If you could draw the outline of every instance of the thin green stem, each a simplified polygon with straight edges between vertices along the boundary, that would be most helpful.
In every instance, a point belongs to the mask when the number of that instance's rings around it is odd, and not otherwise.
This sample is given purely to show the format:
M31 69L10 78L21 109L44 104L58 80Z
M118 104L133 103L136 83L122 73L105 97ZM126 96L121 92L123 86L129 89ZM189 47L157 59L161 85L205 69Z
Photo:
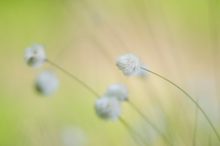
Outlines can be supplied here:
M198 125L198 108L196 108L195 111L195 119L194 123L193 136L192 146L196 146L196 140Z
M91 87L83 81L81 80L75 75L69 72L62 67L53 62L48 59L47 59L44 61L55 67L70 77L81 85L94 95L96 98L100 97L99 93L97 92ZM119 120L125 127L128 131L134 141L139 145L139 143L140 143L136 137L135 132L132 128L123 118L119 118ZM144 142L143 139L142 141Z
M75 75L65 70L65 69L49 60L48 58L46 61L47 62L51 65L55 67L70 77L76 81L89 91L94 95L95 95L96 98L100 97L100 96L97 92L84 82L81 80Z
M128 102L133 109L148 123L155 131L159 134L168 145L172 145L172 144L168 139L165 134L161 131L160 130L154 123L150 121L150 120L147 116L143 114L143 112L139 110L139 109L133 102L129 101Z
M211 127L212 129L219 141L220 143L220 136L218 132L212 122L209 117L199 104L197 102L191 95L179 86L173 82L159 74L156 73L150 70L143 67L140 68L142 69L157 76L162 79L166 81L178 89L184 94L187 95L185 96L189 98L187 99L189 99L196 105L199 110L203 115Z

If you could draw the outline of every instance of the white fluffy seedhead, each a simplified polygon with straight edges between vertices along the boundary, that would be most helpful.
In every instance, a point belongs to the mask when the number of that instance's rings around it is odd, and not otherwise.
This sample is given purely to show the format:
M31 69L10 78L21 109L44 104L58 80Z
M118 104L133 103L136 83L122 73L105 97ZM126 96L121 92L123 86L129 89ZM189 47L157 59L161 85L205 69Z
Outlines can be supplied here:
M32 67L39 67L43 65L46 59L46 55L44 49L45 48L41 45L35 45L31 46L32 47L26 49L25 52L25 53L24 57L27 64Z
M118 119L121 114L121 107L120 103L116 98L112 98L106 97L105 96L101 98L96 101L95 106L95 110L97 115L101 118L106 120L110 120L113 121Z
M111 98L115 98L120 101L127 101L128 99L128 90L126 86L122 84L114 84L110 85L107 89L107 90L105 94L106 96Z
M124 73L124 75L130 76L131 75L138 75L136 74L140 73L141 69L141 64L139 58L133 54L129 54L131 53L120 56L117 60L116 64L119 69Z
M43 95L47 96L51 95L56 91L59 86L59 82L58 78L54 72L50 71L45 71L40 74L39 75L36 80L35 83L35 87L38 92Z

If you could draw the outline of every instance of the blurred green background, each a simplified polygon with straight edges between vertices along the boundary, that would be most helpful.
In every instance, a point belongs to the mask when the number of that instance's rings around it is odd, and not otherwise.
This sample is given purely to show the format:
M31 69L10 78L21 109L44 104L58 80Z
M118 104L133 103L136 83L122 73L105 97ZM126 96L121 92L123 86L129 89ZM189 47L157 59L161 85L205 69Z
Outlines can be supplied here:
M120 54L130 52L137 54L148 67L172 80L191 93L206 111L220 132L219 65L219 12L220 4L218 0L36 0L0 0L0 121L0 146L65 146L62 135L65 129L78 129L72 131L73 140L77 142L76 146L84 145L93 146L135 146L134 142L125 128L118 122L108 122L100 120L94 112L94 96L73 80L58 70L48 65L40 69L29 68L24 61L24 49L36 43L45 45L47 54L49 58L69 71L75 74L102 95L107 87L113 83L124 83L128 85L130 98L169 138L175 146L186 146L194 144L200 146L218 146L219 144L214 134L207 123L201 115L196 113L195 107L188 99L172 86L149 74L145 79L124 77L120 71L115 67L115 61ZM147 141L148 145L157 146L166 145L160 136L139 117L128 105L123 104L123 118ZM52 97L42 97L34 91L33 83L37 74L48 68L53 69L59 75L60 88Z

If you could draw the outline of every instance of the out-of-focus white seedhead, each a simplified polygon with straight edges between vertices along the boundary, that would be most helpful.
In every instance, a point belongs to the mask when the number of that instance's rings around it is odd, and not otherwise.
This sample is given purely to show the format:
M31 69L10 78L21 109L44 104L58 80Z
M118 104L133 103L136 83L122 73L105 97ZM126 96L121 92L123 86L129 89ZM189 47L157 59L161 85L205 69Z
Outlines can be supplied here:
M33 45L25 50L25 53L24 57L26 62L29 66L37 68L37 67L41 67L44 63L46 59L46 54L43 46L41 45L40 45L36 44L38 45Z
M110 98L105 96L103 97L102 97L96 101L95 105L95 109L96 113L99 117L103 119L108 120L114 121L118 119L121 114L121 106L119 101L115 98Z
M56 91L59 86L59 81L57 76L54 72L50 71L45 71L41 73L40 73L37 78L35 82L35 87L37 91L43 95L47 96L51 95Z
M128 76L132 75L143 76L143 72L144 73L142 69L141 70L142 65L139 59L136 55L129 53L127 54L125 54L119 57L116 62L117 67L122 71L124 75Z
M119 99L117 100L121 101L127 101L128 99L128 90L126 86L122 84L114 84L110 85L107 89L107 90L105 94L107 97Z

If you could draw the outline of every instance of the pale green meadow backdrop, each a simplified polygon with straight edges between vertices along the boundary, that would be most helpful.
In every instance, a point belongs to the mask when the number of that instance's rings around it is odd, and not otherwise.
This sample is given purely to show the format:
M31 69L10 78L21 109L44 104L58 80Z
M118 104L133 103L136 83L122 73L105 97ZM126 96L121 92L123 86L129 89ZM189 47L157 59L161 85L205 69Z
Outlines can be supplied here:
M77 144L71 146L136 146L127 129L119 122L110 122L99 119L94 110L95 97L82 86L55 68L47 64L43 68L35 69L28 67L24 60L24 49L34 44L41 44L45 46L48 58L74 74L95 89L98 93L103 94L107 86L113 83L123 83L127 85L129 90L129 97L151 120L155 124L163 131L174 146L219 146L220 144L207 122L190 101L181 92L155 76L149 74L143 79L136 77L127 77L122 74L115 65L116 58L124 53L132 52L139 56L144 64L150 69L167 77L191 93L204 109L220 132L220 66L219 50L220 4L219 0L0 0L0 146L68 146L63 141L65 129L73 129L69 137ZM122 116L139 134L146 141L146 145L153 146L163 146L167 145L159 135L135 112L124 102ZM40 96L34 89L34 82L37 75L44 69L51 69L57 73L60 81L60 86L56 93L49 97Z

